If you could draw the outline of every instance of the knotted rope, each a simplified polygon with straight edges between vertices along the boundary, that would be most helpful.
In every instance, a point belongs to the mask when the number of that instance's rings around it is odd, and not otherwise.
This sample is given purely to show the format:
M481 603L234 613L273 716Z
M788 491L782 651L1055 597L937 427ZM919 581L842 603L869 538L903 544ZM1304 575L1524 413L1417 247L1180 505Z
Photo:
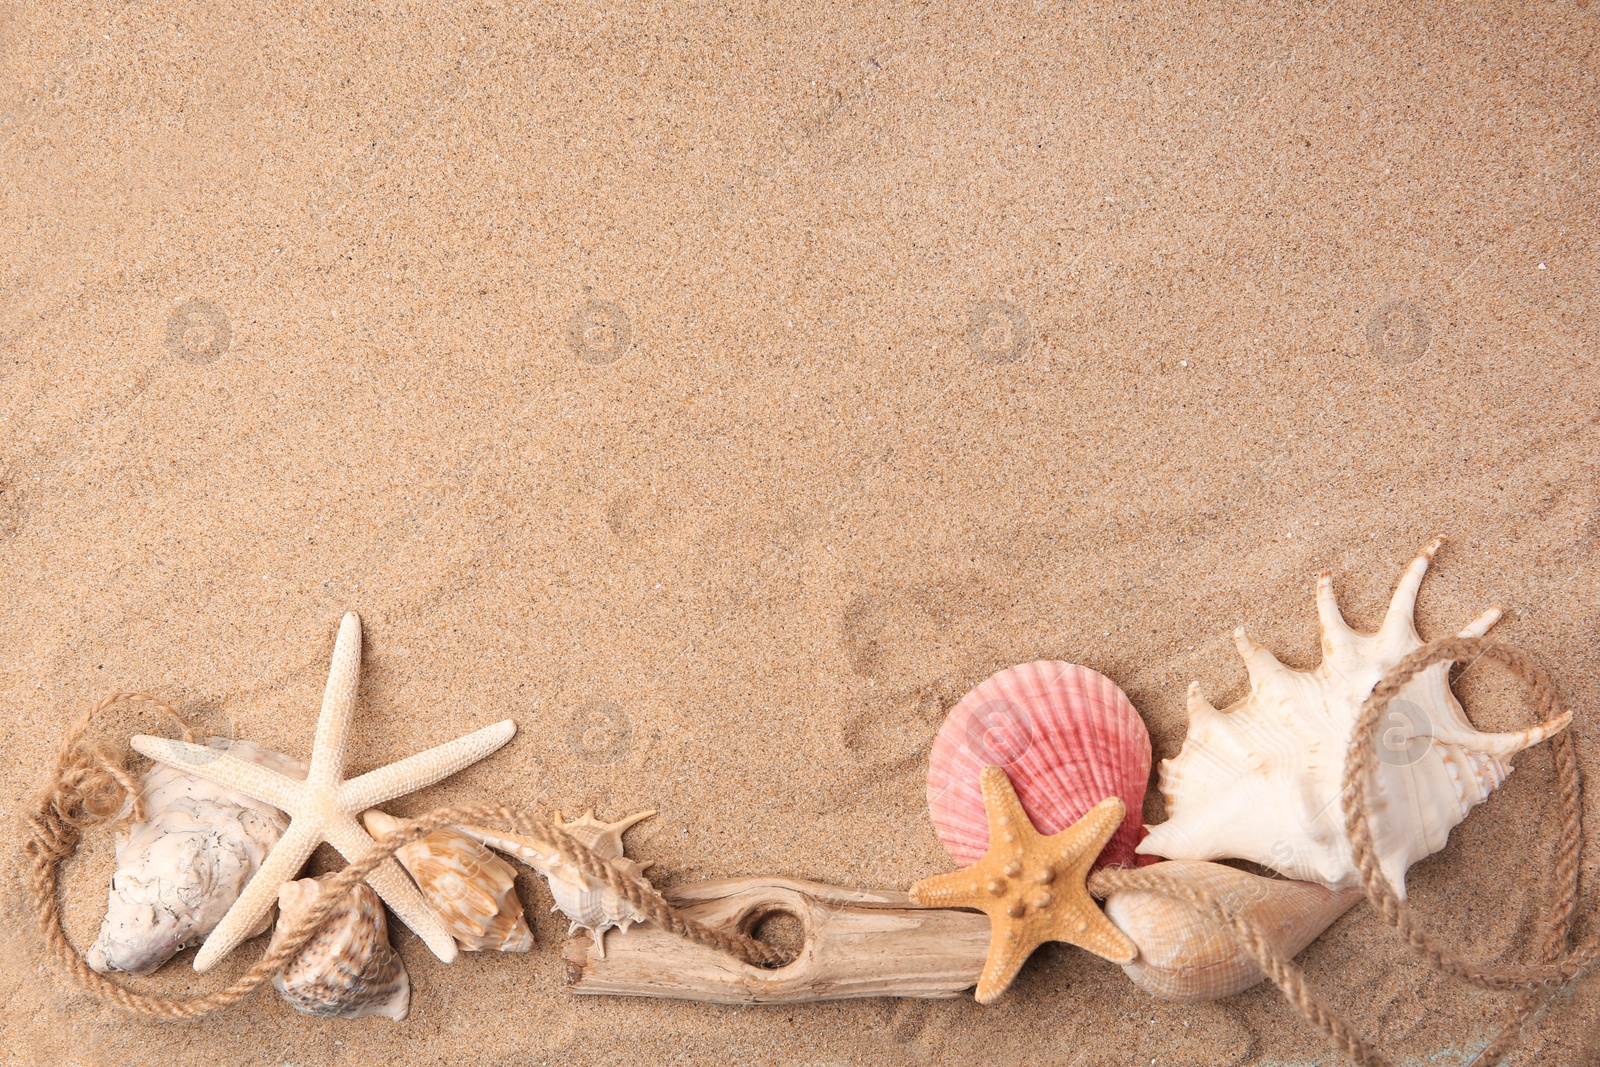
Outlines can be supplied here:
M144 817L138 781L115 755L87 735L91 720L121 699L148 704L179 723L186 741L194 734L170 707L143 693L114 692L103 699L68 730L51 777L26 818L26 882L50 955L82 988L128 1012L157 1018L192 1019L232 1007L290 963L346 894L376 866L405 845L456 823L499 825L544 844L564 862L609 887L641 917L677 935L761 967L782 966L790 957L772 946L736 932L714 928L678 913L649 882L623 874L553 821L535 813L498 803L437 808L380 838L374 848L330 877L324 892L243 975L223 989L202 996L178 997L141 993L91 969L63 932L58 896L61 863L74 855L85 831L110 821L127 800L131 820Z
M1350 740L1340 798L1353 855L1373 907L1431 967L1482 989L1521 992L1509 1018L1488 1046L1474 1058L1474 1065L1500 1062L1547 991L1572 982L1600 956L1600 931L1592 932L1575 947L1569 941L1579 893L1579 862L1583 845L1581 787L1573 743L1565 730L1549 739L1556 767L1561 818L1555 869L1539 963L1498 968L1467 961L1426 933L1384 874L1372 840L1368 787L1377 757L1376 738L1381 715L1405 684L1424 670L1441 663L1485 659L1501 663L1531 689L1541 723L1560 717L1561 710L1548 676L1521 651L1485 636L1437 640L1413 652L1377 684L1363 705ZM1389 1061L1337 1012L1323 1004L1308 988L1301 968L1278 953L1263 931L1225 901L1163 872L1159 864L1141 869L1102 869L1091 878L1090 889L1098 898L1119 890L1156 891L1182 901L1197 913L1223 926L1311 1025L1319 1029L1361 1067L1388 1067Z

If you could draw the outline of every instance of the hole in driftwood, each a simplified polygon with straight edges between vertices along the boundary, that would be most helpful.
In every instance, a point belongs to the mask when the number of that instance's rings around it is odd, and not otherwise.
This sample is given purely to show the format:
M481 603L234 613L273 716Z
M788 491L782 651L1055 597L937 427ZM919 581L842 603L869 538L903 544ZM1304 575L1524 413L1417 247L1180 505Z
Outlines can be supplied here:
M752 913L740 924L747 935L765 943L782 953L787 962L792 962L804 945L806 935L804 923L798 915L780 908L766 910Z

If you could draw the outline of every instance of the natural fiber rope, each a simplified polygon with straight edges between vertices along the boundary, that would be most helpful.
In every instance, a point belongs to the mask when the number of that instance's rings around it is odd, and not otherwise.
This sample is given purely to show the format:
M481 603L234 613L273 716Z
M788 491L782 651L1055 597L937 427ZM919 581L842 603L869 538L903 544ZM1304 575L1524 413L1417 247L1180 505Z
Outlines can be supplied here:
M784 965L790 956L765 943L735 932L713 928L678 913L649 883L623 874L553 821L508 805L482 804L438 808L379 839L375 848L329 878L328 888L245 974L220 991L196 997L173 997L139 993L91 969L64 934L58 898L60 864L74 854L85 830L108 821L128 799L131 819L144 817L138 784L119 759L87 737L91 718L122 699L147 702L179 722L186 741L194 735L172 709L146 694L116 692L101 701L68 730L53 773L27 818L28 832L24 845L27 884L50 956L84 989L132 1014L171 1019L194 1019L232 1006L275 975L296 956L346 894L373 869L402 846L455 823L498 824L545 844L564 862L608 886L643 919L684 938L766 968Z
M455 822L501 823L549 845L562 860L609 886L644 918L678 935L765 967L781 965L787 958L761 941L709 927L678 914L650 884L624 875L552 821L505 805L477 805L437 809L378 840L376 849L332 876L330 888L243 976L223 990L193 999L139 994L90 969L63 934L58 900L59 864L75 853L83 830L108 820L127 798L133 819L142 817L138 787L120 761L86 737L90 718L120 699L144 701L178 721L187 740L193 735L171 708L142 693L112 693L67 732L54 774L28 819L29 887L51 955L86 989L130 1012L165 1018L193 1018L230 1007L279 971L296 955L347 891L397 848ZM1505 1054L1546 990L1571 982L1600 956L1600 930L1569 951L1570 930L1578 898L1582 834L1581 787L1573 744L1565 731L1551 738L1562 817L1551 906L1539 964L1492 968L1464 961L1427 934L1384 876L1373 845L1366 785L1373 771L1379 716L1415 674L1441 663L1487 658L1502 663L1531 688L1543 722L1558 717L1561 710L1548 678L1524 653L1487 637L1442 639L1415 651L1376 686L1362 707L1348 750L1341 799L1353 854L1373 907L1431 967L1484 989L1521 992L1512 1015L1474 1064L1496 1064ZM1187 903L1195 912L1222 924L1302 1015L1362 1067L1387 1067L1388 1061L1349 1024L1311 992L1298 965L1278 954L1261 929L1216 896L1165 874L1157 867L1101 870L1090 879L1090 890L1100 898L1118 889L1161 892Z
M1341 792L1342 807L1354 857L1373 907L1431 967L1483 989L1521 992L1511 1016L1473 1064L1497 1064L1510 1049L1527 1017L1539 1006L1542 992L1574 981L1600 954L1600 932L1592 933L1578 946L1569 950L1569 936L1578 898L1582 831L1581 787L1573 743L1565 730L1550 739L1556 767L1561 818L1553 892L1539 964L1494 968L1467 962L1428 935L1384 875L1373 845L1367 786L1375 766L1377 727L1382 713L1404 685L1417 674L1437 664L1486 658L1503 664L1531 688L1542 723L1560 717L1559 703L1548 678L1522 651L1485 637L1436 640L1412 653L1380 681L1364 703L1351 738ZM1090 889L1099 898L1118 890L1154 891L1182 900L1198 913L1223 925L1301 1014L1362 1067L1387 1067L1388 1061L1345 1020L1311 994L1300 968L1275 950L1258 927L1221 900L1163 872L1157 865L1141 869L1102 869L1091 878Z

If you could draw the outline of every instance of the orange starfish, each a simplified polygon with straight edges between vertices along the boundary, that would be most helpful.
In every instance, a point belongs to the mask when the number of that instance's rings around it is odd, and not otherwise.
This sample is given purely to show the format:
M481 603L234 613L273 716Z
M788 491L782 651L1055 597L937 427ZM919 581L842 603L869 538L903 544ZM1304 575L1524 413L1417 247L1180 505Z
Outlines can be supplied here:
M991 920L991 946L974 996L979 1003L991 1003L1003 993L1034 949L1045 941L1061 941L1077 945L1116 963L1130 962L1138 948L1106 918L1085 888L1091 866L1126 815L1121 798L1107 797L1066 830L1047 837L1038 833L1001 767L985 767L980 780L989 826L989 850L976 864L957 872L925 879L910 888L912 899L923 906L972 908L987 913Z

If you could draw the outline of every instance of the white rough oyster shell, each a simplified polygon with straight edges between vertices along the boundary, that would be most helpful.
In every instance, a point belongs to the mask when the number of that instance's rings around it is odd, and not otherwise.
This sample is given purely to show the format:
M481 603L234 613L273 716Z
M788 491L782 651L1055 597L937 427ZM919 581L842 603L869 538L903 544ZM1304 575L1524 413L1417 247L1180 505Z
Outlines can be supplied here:
M285 830L290 818L278 809L220 785L158 763L140 778L146 817L116 835L116 863L106 913L97 937L85 958L97 972L151 973L182 949L201 940L214 929ZM307 770L302 762L249 741L210 737L205 744L303 780ZM270 923L270 913L250 936L263 932Z

